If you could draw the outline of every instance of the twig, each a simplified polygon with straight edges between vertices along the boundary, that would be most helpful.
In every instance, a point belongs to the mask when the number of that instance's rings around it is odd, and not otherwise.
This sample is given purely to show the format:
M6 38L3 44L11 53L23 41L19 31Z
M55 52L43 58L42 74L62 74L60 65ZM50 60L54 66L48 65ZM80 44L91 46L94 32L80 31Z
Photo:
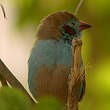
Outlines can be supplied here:
M8 86L7 82L0 74L0 79L2 87L4 86ZM5 19L6 17L6 15L5 10L2 4L0 4L0 6L2 10L4 17Z
M85 76L85 71L84 67L80 67L81 56L81 52L82 42L79 38L74 38L72 42L72 64L71 73L68 78L68 94L67 105L69 109L70 110L78 110L78 103L79 99L78 90L82 81L84 80Z
M6 66L2 61L0 58L0 75L1 79L0 79L2 86L8 86L7 82L8 80L8 82L12 87L22 90L29 98L32 104L36 103L35 102L25 89L22 85L15 77L9 70ZM6 17L6 15L5 10L2 4L0 4L0 8L1 6L3 13L5 19Z
M1 3L0 6L2 10L4 17L5 18L7 18L6 15L4 7Z
M0 74L4 79L8 81L8 82L12 87L17 88L23 91L29 98L32 103L36 103L34 101L25 89L22 85L15 77L9 70L2 61L0 58Z
M0 79L2 87L7 86L8 86L7 82L0 74Z
M76 15L83 2L85 0L80 0L80 1L77 7L76 8L75 13L74 11L74 15Z

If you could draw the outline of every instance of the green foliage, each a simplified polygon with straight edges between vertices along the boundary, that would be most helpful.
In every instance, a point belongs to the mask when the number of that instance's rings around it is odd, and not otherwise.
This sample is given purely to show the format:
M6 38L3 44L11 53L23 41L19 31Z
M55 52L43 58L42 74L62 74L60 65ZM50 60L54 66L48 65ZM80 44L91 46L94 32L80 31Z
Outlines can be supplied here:
M37 105L36 103L36 106L34 110L67 110L63 108L65 107L61 104L55 99L51 97L44 97L46 98L41 98L38 103Z
M37 24L36 25L40 23L40 21L43 17L49 15L47 14L52 13L59 10L66 10L74 12L76 6L79 0L76 1L72 0L66 1L68 0L62 0L58 1L54 0L14 0L15 5L16 3L15 7L16 5L18 12L19 13L17 18L18 18L17 20L18 26L24 26L25 24L29 24L29 23L33 24Z
M0 88L0 110L67 110L63 108L65 107L64 106L58 102L55 98L49 97L41 98L38 103L32 106L29 99L19 90L14 88L3 87L5 88Z
M0 110L30 110L31 105L29 99L20 91L16 89L12 88L4 87L5 88L1 88L0 91Z

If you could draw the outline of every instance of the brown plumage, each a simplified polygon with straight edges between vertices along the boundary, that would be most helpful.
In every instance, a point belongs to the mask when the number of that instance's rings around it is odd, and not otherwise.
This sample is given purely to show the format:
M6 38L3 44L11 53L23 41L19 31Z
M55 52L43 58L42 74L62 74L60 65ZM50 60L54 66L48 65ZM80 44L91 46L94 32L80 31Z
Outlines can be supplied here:
M34 96L37 100L38 99L43 96L53 96L57 98L58 100L64 104L66 104L67 100L67 96L68 86L67 81L68 83L68 75L70 72L70 68L66 67L67 66L57 65L56 68L54 68L52 69L46 66L43 66L37 70L37 74L39 74L35 77L36 85L34 92Z
M48 16L42 20L42 22L39 27L38 33L37 34L38 40L41 40L54 39L58 40L62 35L59 29L59 26L68 22L69 20L73 19L77 20L77 19L72 13L65 11L61 11L57 12Z

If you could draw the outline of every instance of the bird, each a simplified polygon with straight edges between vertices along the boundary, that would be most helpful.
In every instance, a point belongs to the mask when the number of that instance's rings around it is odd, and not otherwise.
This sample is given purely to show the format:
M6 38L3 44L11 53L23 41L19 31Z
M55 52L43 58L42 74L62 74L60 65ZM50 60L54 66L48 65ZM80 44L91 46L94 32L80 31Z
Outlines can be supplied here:
M72 61L72 39L76 37L77 39L77 37L81 38L82 34L82 31L86 29L91 27L89 24L79 21L77 17L72 13L67 11L58 11L56 12L51 14L44 18L38 28L37 35L37 39L31 51L31 54L28 61L28 83L30 91L35 99L38 100L42 97L49 96L55 97L58 100L63 104L66 104L67 102L68 86L68 75L69 75L71 71ZM77 92L78 92L78 101L81 101L82 97L83 98L85 91L86 82L85 79L84 80L81 84ZM81 61L81 65L83 65L82 59Z

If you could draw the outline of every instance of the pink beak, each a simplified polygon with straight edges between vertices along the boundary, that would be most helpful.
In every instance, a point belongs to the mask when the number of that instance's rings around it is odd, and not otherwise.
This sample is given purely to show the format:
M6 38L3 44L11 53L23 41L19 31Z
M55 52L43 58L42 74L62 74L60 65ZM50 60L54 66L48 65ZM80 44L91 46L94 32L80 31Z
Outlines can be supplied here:
M89 24L82 22L80 22L79 30L81 31L87 29L91 27Z

